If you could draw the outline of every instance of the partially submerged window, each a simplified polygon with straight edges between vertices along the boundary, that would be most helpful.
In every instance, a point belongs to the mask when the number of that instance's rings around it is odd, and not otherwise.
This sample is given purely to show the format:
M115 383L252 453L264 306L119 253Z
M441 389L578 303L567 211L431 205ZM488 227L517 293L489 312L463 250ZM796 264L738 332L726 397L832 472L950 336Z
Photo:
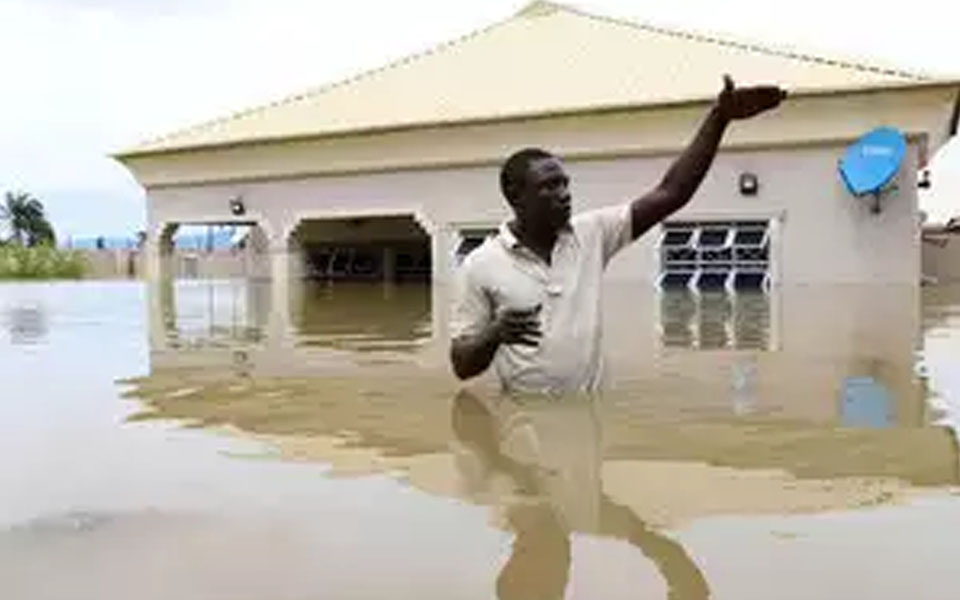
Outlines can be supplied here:
M750 221L698 222L694 221L666 223L659 241L660 271L658 285L662 292L660 304L661 340L665 347L701 349L768 349L770 345L770 307L768 295L770 284L770 236L768 221Z

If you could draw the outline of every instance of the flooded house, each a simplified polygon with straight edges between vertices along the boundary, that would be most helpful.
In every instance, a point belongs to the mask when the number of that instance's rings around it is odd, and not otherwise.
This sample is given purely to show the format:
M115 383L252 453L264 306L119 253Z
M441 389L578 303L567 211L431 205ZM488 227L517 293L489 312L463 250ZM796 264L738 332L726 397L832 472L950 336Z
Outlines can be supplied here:
M129 421L139 425L181 423L191 433L258 445L246 455L267 468L294 462L308 480L332 484L311 497L243 472L239 500L260 489L287 518L293 502L305 499L309 539L327 545L311 552L305 570L317 573L315 557L341 557L369 572L410 557L429 566L373 579L436 588L437 564L446 559L483 596L517 565L503 548L525 549L532 529L553 548L569 543L581 574L618 556L596 544L611 540L636 542L663 573L627 591L667 595L659 581L719 586L715 596L775 597L790 589L811 597L860 596L864 580L885 599L922 585L935 594L953 583L924 550L932 540L954 542L942 524L955 516L960 472L957 349L960 338L960 287L920 285L927 244L921 234L923 170L949 137L960 80L591 15L560 5L538 1L503 22L456 41L346 81L151 141L119 156L148 191L148 366L121 381ZM575 211L624 202L652 187L693 134L728 71L741 83L774 82L792 93L778 111L731 127L714 167L689 206L616 257L604 282L604 339L610 387L593 401L512 402L497 395L494 380L457 381L448 368L446 320L450 282L460 260L509 217L497 183L501 160L518 147L540 145L562 156L572 176ZM876 199L852 196L837 166L849 145L880 125L901 131L907 148L894 184ZM222 278L203 252L192 252L188 271L173 246L177 227L200 224L244 227ZM415 528L395 546L369 534L371 520L343 511L339 499ZM71 298L62 297L50 322L83 326ZM479 553L470 558L425 542L435 532ZM746 568L740 593L724 587L738 567L760 560L766 579ZM569 565L560 561L535 572L562 590ZM356 521L366 529L350 537L372 545L342 545L334 527ZM129 287L114 305L139 317L140 287ZM313 589L358 589L350 568L336 568L348 575ZM536 528L542 507L552 507L562 527ZM475 541L491 530L504 534L489 551ZM181 485L206 497L221 484ZM728 522L731 532L682 528ZM516 552L517 556L564 557L564 552ZM665 529L683 545L646 534ZM290 563L271 541L270 558ZM459 512L449 520L438 515L440 505ZM82 293L99 303L98 289Z
M501 23L378 70L145 143L118 155L147 191L149 281L20 282L5 284L0 304L0 598L436 598L867 598L889 600L955 597L960 511L960 284L921 286L933 249L960 249L952 199L928 211L924 169L940 193L946 180L930 164L955 130L960 80L599 16L550 2L535 2ZM616 257L604 282L604 340L610 387L597 396L513 398L500 395L494 378L460 383L448 369L446 307L456 266L509 216L498 186L499 163L515 148L538 145L562 155L572 176L575 211L628 201L654 185L690 138L721 86L724 72L744 83L777 82L792 94L778 110L731 128L713 169L690 205ZM897 129L907 147L893 185L876 198L852 196L837 167L850 144L881 125ZM223 248L210 236L187 248L176 237L197 226L225 226Z
M318 367L309 353L352 326L359 338L390 343L434 349L433 360L444 363L449 283L459 261L493 232L510 214L497 185L500 164L510 152L525 146L543 146L562 157L571 175L575 211L628 201L654 186L691 137L720 89L725 72L744 84L777 83L791 95L777 111L731 127L712 169L690 205L616 257L607 273L605 328L613 379L639 377L648 366L699 374L695 381L664 377L655 394L708 398L719 385L744 411L764 397L808 415L834 415L846 397L912 398L901 414L920 419L922 395L915 386L913 364L920 319L921 243L917 175L949 135L960 80L887 66L808 54L789 49L589 14L560 4L537 1L503 21L428 51L346 80L146 142L118 155L147 191L148 265L152 283L154 351L183 361L183 353L164 353L173 287L160 283L178 269L171 241L178 225L233 224L251 228L237 257L246 276L271 283L234 289L224 306L245 305L257 317L249 328L268 332L245 352L257 369L304 373ZM875 200L852 196L837 169L849 145L880 125L897 129L906 141L906 152L894 184ZM296 287L305 279L341 283L412 281L416 290L358 294L339 286L340 305L320 309ZM212 299L207 322L219 319ZM896 418L891 409L875 418Z
M623 202L652 187L692 135L727 72L744 85L768 81L789 89L791 99L775 113L732 127L712 172L686 211L628 251L615 265L613 278L700 286L838 283L913 283L920 279L920 243L917 234L917 172L948 136L948 122L960 88L959 81L891 67L810 55L791 50L591 15L559 4L536 1L512 17L467 36L369 72L147 142L117 155L147 191L152 271L157 272L177 226L184 224L246 224L258 230L252 250L270 258L263 274L342 278L425 278L442 285L459 258L508 216L496 182L499 164L513 149L536 144L563 156L573 177L575 210ZM846 145L880 124L898 128L910 145L895 191L884 198L878 214L845 191L836 164ZM663 245L685 247L703 260L678 275L670 253L657 251ZM733 250L704 255L707 247Z

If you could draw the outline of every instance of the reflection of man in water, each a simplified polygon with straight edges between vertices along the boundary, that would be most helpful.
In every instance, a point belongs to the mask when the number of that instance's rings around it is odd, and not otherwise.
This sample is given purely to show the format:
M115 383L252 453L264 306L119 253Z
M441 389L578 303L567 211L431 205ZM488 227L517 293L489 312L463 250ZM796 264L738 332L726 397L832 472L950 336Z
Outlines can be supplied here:
M499 574L496 585L498 598L540 600L563 598L571 564L571 533L576 532L623 540L637 547L661 571L671 600L702 600L709 597L709 588L697 566L677 542L650 529L630 508L617 504L603 494L600 478L599 429L593 403L531 400L525 404L504 397L491 406L465 390L455 398L451 416L454 434L468 457L461 456L461 465L474 497L482 498L486 493L489 501L503 510L505 524L515 535L511 555Z
M505 389L544 392L591 390L600 382L600 283L604 267L617 252L671 214L687 204L708 171L725 130L731 120L748 118L778 105L785 94L774 86L737 88L728 76L723 89L694 139L652 191L628 204L584 212L572 218L568 176L557 158L540 149L524 149L509 157L500 174L501 189L516 217L501 227L498 235L468 255L461 269L452 329L451 359L455 373L462 379L475 377L493 364Z

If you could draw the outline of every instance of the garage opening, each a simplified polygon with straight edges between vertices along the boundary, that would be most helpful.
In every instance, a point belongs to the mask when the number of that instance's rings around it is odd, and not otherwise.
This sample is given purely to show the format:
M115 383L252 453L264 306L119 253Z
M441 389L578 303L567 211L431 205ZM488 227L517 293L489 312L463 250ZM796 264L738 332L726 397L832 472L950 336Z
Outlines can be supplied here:
M302 221L293 233L296 242L302 251L306 278L323 281L351 281L426 282L430 280L432 269L430 235L410 216L383 216L334 219L312 219Z

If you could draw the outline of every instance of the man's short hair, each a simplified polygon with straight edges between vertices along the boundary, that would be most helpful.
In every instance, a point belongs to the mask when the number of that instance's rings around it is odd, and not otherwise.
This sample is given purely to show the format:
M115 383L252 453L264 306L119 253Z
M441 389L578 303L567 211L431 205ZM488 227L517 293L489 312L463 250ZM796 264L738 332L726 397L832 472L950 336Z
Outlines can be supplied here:
M512 154L503 165L500 172L500 187L505 198L511 203L515 200L518 190L522 189L530 163L536 160L554 158L554 155L540 148L531 147L520 150Z

